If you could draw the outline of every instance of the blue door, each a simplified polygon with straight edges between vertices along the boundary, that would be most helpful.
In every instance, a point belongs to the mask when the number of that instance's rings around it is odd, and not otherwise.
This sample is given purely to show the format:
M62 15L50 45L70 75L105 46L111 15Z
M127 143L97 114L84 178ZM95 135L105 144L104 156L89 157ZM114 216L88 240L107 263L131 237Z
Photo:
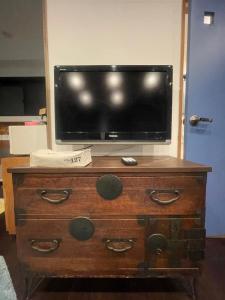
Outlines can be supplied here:
M185 159L206 164L212 166L213 172L208 175L206 214L206 223L207 235L225 235L225 0L192 0L190 4L189 18L188 57L188 63L186 95L185 149ZM204 14L212 19L213 24L209 25L203 23ZM192 125L189 123L190 117L192 121Z

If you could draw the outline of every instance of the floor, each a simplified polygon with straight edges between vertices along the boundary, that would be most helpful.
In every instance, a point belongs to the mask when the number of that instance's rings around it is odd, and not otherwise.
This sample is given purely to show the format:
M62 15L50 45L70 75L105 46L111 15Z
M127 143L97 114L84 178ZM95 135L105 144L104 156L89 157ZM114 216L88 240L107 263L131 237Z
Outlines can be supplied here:
M190 299L185 291L185 287L179 280L163 279L122 279L118 280L108 279L46 279L40 286L33 296L31 300L70 300L74 299L81 300L137 300L145 300L149 299L154 300L186 300ZM206 257L202 275L199 281L199 300L225 300L225 239L212 238L207 240L206 245ZM24 285L23 275L18 265L18 261L16 257L16 242L15 237L11 237L5 232L4 219L4 214L0 214L0 254L5 257L18 296L18 300L22 300Z

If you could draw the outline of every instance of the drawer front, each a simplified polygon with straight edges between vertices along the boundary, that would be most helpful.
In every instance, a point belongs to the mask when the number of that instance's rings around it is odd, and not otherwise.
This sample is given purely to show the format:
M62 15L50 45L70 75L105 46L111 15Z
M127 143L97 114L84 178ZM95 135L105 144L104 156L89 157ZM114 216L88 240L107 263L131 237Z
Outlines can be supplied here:
M144 239L145 229L139 225L136 219L99 219L95 218L89 219L84 217L72 218L74 219L44 220L45 219L37 220L31 219L19 220L17 227L17 248L20 261L27 266L33 271L54 276L66 275L71 276L108 275L131 275L137 273L137 267L140 262L144 260Z
M30 214L66 215L89 214L103 214L118 215L118 213L131 215L144 214L163 214L167 215L182 214L194 214L199 213L204 207L204 194L205 186L203 176L175 176L153 177L117 177L120 186L116 186L116 189L111 189L110 184L103 182L99 189L99 177L67 177L63 178L57 177L52 178L46 177L34 177L25 178L24 183L15 188L15 206L18 211Z
M146 265L149 269L170 268L198 268L200 261L204 258L205 240L205 231L203 222L200 218L170 217L149 217L146 232Z

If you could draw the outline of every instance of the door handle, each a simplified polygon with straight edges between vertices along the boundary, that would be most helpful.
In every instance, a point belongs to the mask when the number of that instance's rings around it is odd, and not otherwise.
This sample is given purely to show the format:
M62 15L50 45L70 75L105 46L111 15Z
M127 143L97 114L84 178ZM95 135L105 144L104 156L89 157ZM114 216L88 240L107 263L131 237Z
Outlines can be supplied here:
M191 126L195 126L198 125L199 122L206 122L211 123L214 121L212 120L214 119L210 118L201 117L197 115L192 115L189 120L189 122Z

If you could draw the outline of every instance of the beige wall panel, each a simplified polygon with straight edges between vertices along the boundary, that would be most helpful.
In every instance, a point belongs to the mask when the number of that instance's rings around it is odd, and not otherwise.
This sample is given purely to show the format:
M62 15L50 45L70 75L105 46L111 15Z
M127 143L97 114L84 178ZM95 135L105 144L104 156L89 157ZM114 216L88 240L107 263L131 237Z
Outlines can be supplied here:
M59 146L54 143L54 76L53 69L54 65L76 65L121 64L127 65L138 64L158 64L173 65L174 69L173 104L173 112L172 141L170 145L141 145L136 146L118 145L110 145L104 146L100 145L93 147L93 153L99 155L107 154L110 155L132 155L136 154L143 155L161 155L165 154L175 156L177 155L178 115L179 75L180 47L181 15L182 0L86 0L47 0L47 34L50 78L51 112L51 116L52 126L51 130L53 143L52 144L53 149L71 149L70 146Z

